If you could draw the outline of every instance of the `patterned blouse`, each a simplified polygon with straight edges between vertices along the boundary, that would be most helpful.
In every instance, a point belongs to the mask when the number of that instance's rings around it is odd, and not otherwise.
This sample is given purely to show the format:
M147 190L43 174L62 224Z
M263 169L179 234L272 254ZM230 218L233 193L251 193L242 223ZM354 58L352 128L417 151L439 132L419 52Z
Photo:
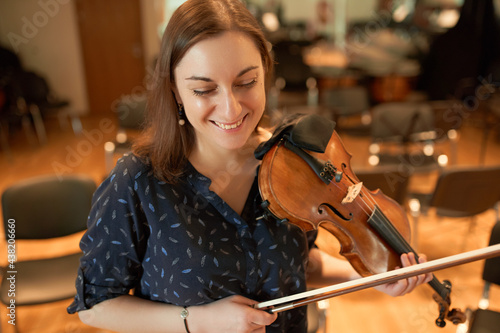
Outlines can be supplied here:
M175 185L163 182L154 177L150 166L130 154L119 160L115 168L94 194L93 203L88 222L88 230L82 238L80 245L83 253L76 283L77 293L73 302L68 308L69 313L87 309L102 301L126 294L133 290L134 295L145 299L183 306L201 305L236 294L261 302L305 291L305 281L309 247L314 243L315 233L305 235L297 226L268 219L257 219L263 214L260 204L257 182L255 180L241 216L234 211L216 194L209 190L211 180L196 171L192 165L188 163L186 175ZM280 312L278 319L268 328L266 332L307 332L306 307Z

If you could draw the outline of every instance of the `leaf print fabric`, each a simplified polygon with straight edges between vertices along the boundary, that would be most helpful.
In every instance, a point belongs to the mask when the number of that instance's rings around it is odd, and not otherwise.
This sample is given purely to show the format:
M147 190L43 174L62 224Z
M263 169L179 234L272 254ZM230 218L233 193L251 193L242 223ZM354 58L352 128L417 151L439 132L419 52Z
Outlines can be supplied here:
M262 215L256 179L241 216L235 212L217 195L209 190L210 180L199 173L188 163L185 176L175 185L167 184L155 178L150 167L131 154L120 159L108 178L101 184L94 195L93 203L88 222L88 230L79 243L83 253L76 283L77 293L73 302L68 308L69 313L91 308L98 303L133 291L137 297L182 306L192 306L204 304L236 294L261 302L305 291L305 276L309 248L314 241L315 233L306 236L298 227L285 223L255 218ZM306 307L280 313L275 323L266 332L307 332Z

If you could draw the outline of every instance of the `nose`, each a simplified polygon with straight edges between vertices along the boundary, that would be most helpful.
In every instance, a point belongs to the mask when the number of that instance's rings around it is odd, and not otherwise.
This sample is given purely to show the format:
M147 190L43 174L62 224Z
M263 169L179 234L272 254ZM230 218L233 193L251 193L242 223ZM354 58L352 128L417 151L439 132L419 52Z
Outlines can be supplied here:
M219 104L225 116L227 121L231 121L236 120L242 111L242 107L239 100L237 95L233 91L229 89L224 92L221 96L221 100Z

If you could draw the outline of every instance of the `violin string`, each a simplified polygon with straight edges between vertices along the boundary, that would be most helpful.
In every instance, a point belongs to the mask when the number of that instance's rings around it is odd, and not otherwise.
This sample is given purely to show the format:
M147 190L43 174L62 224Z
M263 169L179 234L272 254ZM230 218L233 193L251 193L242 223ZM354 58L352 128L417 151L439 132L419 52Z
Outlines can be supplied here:
M371 196L369 194L368 196L364 195L365 196L360 196L360 200L366 207L362 207L361 203L357 202L356 203L363 211L367 216L371 216L375 209L376 204ZM333 184L341 191L347 194L348 190L347 189L343 189L333 180L329 182ZM371 203L373 204L373 208L365 201L364 197L368 197L368 199L372 201ZM362 193L364 193L362 188Z
M371 211L370 218L374 220L377 224L383 224L392 223L382 214L373 214L375 211L377 204L371 193L367 188L363 187L362 186L361 193L365 194L363 196L363 197L368 199L373 206L373 208L372 208L368 205L364 199L360 200L367 205L367 206Z
M364 200L363 198L359 199L366 205L367 208L371 210L370 212L365 209L360 203L356 202L356 203L363 211L367 216L370 216L372 212L372 210L369 206ZM336 183L338 182L331 181L331 183L332 183L343 193L347 194L348 190L347 189L343 189Z
M359 200L355 200L355 204L365 213L367 217L373 221L377 225L392 224L383 214L377 213L376 206L377 208L377 204L371 193L366 187L362 187L359 194ZM330 180L330 183L334 183L335 186L343 193L347 194L349 186L344 189L339 186L336 182ZM360 184L353 181L352 180L353 185Z
M360 195L360 200L366 207L365 209L360 202L356 201L356 203L363 211L367 216L372 218L380 222L385 223L388 221L378 214L374 214L377 204L375 200L367 188L362 187L360 194L363 194L363 196ZM348 190L346 189L342 189L336 182L332 180L331 183L334 183L337 188L342 192L347 194ZM353 185L360 183L353 183Z

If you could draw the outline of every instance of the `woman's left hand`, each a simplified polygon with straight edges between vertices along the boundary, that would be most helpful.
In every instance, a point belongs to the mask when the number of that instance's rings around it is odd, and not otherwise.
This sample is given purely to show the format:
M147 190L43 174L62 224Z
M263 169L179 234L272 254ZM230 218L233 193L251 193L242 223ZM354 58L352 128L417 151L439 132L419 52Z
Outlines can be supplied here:
M422 284L430 282L434 276L430 273L426 274L423 274L413 277L396 281L397 282L390 283L376 287L374 288L385 293L391 296L401 296L411 292L418 286ZM402 266L406 267L418 264L414 254L412 253L401 255ZM419 263L423 263L427 261L425 255L419 255Z

